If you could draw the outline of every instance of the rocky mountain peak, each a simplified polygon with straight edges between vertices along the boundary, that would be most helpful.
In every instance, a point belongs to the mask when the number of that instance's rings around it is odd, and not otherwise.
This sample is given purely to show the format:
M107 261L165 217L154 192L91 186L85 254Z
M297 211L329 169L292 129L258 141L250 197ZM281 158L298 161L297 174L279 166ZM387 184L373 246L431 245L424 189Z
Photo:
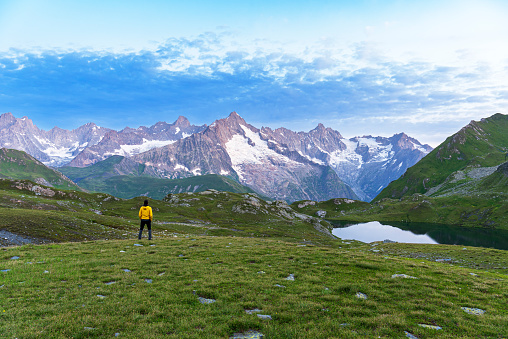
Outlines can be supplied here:
M187 118L183 116L179 116L177 120L174 122L174 126L176 126L182 128L190 127L190 123L188 119Z
M11 125L15 123L16 121L16 119L12 113L8 112L9 113L5 113L0 116L0 127L6 127Z

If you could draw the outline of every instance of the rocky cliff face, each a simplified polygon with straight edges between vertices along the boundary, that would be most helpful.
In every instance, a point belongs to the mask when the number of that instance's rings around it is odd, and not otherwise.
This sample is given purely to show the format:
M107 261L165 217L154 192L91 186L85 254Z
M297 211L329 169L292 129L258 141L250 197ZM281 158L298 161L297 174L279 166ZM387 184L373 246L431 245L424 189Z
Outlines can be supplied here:
M49 131L40 130L28 117L16 118L10 113L5 113L0 116L0 147L24 151L31 155L48 166L62 166L70 161L86 148L99 142L110 129L100 127L92 123L87 124L71 131L61 129L56 127Z
M150 127L139 127L138 129L126 128L119 132L113 130L108 132L101 141L94 145L85 149L72 160L69 165L75 167L85 167L108 158L114 155L126 156L127 157L147 151L151 149L165 146L173 143L205 129L207 125L199 126L191 125L185 117L180 116L172 125L165 122L159 122Z
M417 140L403 133L395 135L389 138L368 136L346 139L338 132L319 124L316 128L307 133L303 132L298 133L282 128L274 130L263 128L261 132L267 140L275 140L278 144L283 145L291 151L295 151L310 161L333 168L339 177L354 190L360 199L370 201L388 184L402 175L408 167L412 166L433 149L429 145L421 145Z
M343 197L356 198L354 192L338 178L335 172L328 167L314 162L274 140L269 139L258 129L245 122L237 113L233 112L228 118L219 120L215 122L205 130L173 144L134 156L133 160L147 164L146 173L148 174L171 178L175 178L212 173L233 177L243 184L264 195L281 200L324 200L339 196Z

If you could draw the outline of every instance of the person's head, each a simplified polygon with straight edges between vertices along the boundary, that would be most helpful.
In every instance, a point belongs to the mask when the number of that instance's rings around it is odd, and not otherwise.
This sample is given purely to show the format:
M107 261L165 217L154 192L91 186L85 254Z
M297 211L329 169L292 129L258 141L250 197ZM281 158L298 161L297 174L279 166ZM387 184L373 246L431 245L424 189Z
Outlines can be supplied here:
M144 206L148 206L148 200L144 200Z

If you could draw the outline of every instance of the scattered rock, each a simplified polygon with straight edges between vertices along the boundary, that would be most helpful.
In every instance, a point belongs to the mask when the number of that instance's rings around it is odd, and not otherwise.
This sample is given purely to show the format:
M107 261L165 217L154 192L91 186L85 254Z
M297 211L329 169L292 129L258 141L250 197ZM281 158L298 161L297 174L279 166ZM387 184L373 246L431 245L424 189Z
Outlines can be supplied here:
M14 256L9 259L11 260L17 260L21 258L18 256Z
M426 328L437 330L441 330L442 328L443 327L433 325L423 324L417 324L420 326Z
M265 315L257 314L257 317L264 320L272 320L272 317L269 315Z
M11 270L9 269L2 269L4 270L0 270L2 272L7 272Z
M84 327L84 330L94 330L97 328L89 327Z
M286 288L285 286L277 284L274 285L275 287Z
M473 276L478 276L478 274L472 273L468 273Z
M100 299L105 299L106 297L107 296L101 295L100 294L96 296Z
M127 269L121 269L125 272L131 272L131 270Z
M134 246L142 247L144 245L140 244L134 244Z
M152 279L147 279L149 278L145 279L145 282L151 284L153 282Z
M474 315L482 315L487 311L478 308L462 307L460 308L466 312L466 313Z
M253 314L262 312L262 310L256 308L252 310L246 310L244 311L248 314Z
M252 330L249 330L249 331L242 333L234 333L233 336L229 337L229 339L259 339L264 337L264 335L260 332Z
M112 281L105 283L105 285L111 285L116 283L116 281Z
M214 303L217 301L214 299L207 299L202 297L198 297L199 302L203 304L209 304Z
M321 218L325 218L327 213L327 212L323 210L320 210L316 212L316 215Z
M264 274L267 272L262 271L260 271L256 273L260 274Z
M290 274L286 279L285 277L285 280L292 281L296 280L295 279L294 274Z
M395 278L399 278L414 279L418 279L418 278L404 274L394 274L390 277Z
M160 276L161 276L165 274L167 272L162 272L157 275Z
M47 274L50 273L48 270L45 270L43 273Z
M404 331L406 335L406 337L410 338L411 339L417 339L419 338L415 336L409 332L405 331Z
M395 241L393 241L389 239L385 239L384 241L383 239L383 243L398 243Z
M356 295L357 298L362 299L368 299L367 295L361 292L357 292Z
M314 201L305 201L303 202L299 204L298 203L298 208L301 208L299 209L306 207L310 205L312 206L316 205L316 202Z

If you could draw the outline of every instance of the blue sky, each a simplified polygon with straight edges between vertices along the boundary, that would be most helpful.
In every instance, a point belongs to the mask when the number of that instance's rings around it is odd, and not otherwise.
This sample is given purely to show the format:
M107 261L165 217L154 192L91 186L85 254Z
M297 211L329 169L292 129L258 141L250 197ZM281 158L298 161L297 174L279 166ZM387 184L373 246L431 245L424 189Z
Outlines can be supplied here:
M477 120L499 112L507 114L508 92L508 1L433 0L285 1L114 1L0 0L0 113L11 112L17 117L28 116L41 128L46 130L55 126L72 129L91 121L105 127L116 129L151 125L158 121L174 122L180 114L185 116L194 124L209 124L235 111L255 126L284 127L299 131L309 131L320 122L339 131L346 137L366 134L388 136L403 131L421 141L435 146L473 119Z

